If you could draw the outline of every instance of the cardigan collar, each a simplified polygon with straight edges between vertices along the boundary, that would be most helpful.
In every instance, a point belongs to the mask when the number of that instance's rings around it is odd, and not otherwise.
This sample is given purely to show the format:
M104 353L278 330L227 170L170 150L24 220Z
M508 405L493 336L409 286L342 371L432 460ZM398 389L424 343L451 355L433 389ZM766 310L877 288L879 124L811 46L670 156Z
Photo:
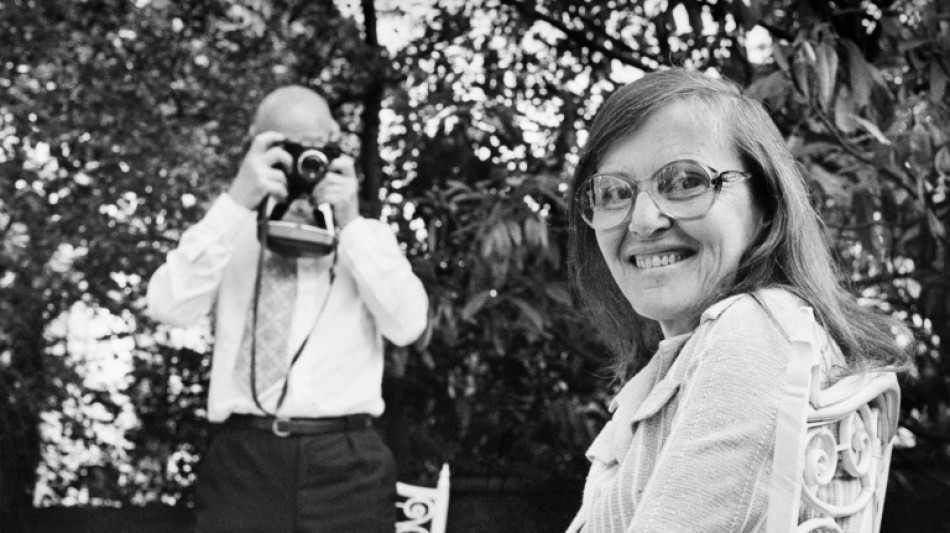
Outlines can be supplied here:
M586 454L589 459L597 459L607 464L619 462L628 449L633 437L633 429L635 424L656 414L675 394L686 377L689 364L688 357L679 357L696 331L706 323L716 319L742 295L738 295L720 301L711 306L701 315L699 327L689 332L660 341L657 351L647 364L624 385L607 407L613 416L591 445Z

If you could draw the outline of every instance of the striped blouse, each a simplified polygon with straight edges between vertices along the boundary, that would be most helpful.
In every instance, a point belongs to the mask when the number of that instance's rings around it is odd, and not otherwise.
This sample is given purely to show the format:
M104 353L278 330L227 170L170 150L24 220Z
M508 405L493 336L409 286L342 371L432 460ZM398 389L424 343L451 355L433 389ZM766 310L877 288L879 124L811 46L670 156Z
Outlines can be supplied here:
M718 302L702 313L699 326L692 332L661 341L659 349L644 368L625 384L611 403L612 417L586 452L591 464L580 509L567 532L739 532L764 530L776 420L786 367L792 348L789 337L801 300L783 289L769 289L758 292L755 298L744 294ZM824 334L823 358L826 376L831 374L844 360Z

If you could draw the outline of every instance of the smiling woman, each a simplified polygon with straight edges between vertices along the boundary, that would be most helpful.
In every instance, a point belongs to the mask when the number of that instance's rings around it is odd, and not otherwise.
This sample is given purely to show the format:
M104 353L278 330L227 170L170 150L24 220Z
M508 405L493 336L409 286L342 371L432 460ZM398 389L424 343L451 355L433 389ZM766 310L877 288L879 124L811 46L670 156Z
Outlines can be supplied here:
M598 168L598 176L614 174L630 178L631 190L653 183L658 192L630 196L626 217L612 228L596 228L596 237L600 250L617 285L638 314L658 322L666 338L692 330L702 312L721 288L732 283L741 256L762 225L763 215L753 200L750 186L744 179L715 187L708 167L691 161L704 161L718 168L733 169L724 174L741 177L749 176L727 138L709 134L709 126L694 119L704 111L695 103L661 108L636 131L609 148ZM636 180L636 176L653 176L645 180Z
M813 307L821 327L819 339L823 388L848 375L873 370L905 368L907 357L895 338L907 333L900 323L862 308L839 284L801 173L764 108L728 83L680 68L649 74L615 93L599 112L575 172L571 216L571 254L574 286L616 354L617 377L624 385L610 406L613 416L586 454L592 463L581 508L568 531L759 531L765 526L777 419L786 388L799 307ZM834 487L843 494L854 490L859 481L845 478Z

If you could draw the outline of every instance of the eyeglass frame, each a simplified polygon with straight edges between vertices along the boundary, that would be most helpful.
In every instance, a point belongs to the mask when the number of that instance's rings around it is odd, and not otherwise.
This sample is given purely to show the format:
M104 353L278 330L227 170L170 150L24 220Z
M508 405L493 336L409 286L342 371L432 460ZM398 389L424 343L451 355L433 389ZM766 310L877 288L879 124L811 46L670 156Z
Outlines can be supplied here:
M615 225L602 228L595 228L579 209L578 213L583 221L592 229L596 231L614 229L626 223L631 217L640 192L645 191L660 213L673 220L694 220L704 217L711 209L718 197L724 183L739 183L753 176L750 172L735 170L718 171L706 164L692 159L681 159L670 162L659 169L648 178L638 180L619 173L601 172L595 173L589 176L583 181L575 194L575 202L581 202L580 196L589 182L598 177L605 176L616 178L632 186L635 194L631 199L629 209L623 218ZM705 172L710 182L714 197L702 213L688 217L677 217L666 212L657 201L655 194L659 196L656 186L656 182L661 172L671 166L678 163L690 163L696 165ZM648 186L641 189L640 184L648 181Z

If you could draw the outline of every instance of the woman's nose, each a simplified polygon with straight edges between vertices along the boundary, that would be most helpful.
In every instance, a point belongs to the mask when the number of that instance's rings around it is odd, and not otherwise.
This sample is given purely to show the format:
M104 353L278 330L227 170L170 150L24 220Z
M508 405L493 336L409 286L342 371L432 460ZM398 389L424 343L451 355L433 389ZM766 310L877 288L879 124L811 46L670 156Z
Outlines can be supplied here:
M627 227L628 231L639 236L647 236L666 229L670 228L673 220L662 212L648 193L642 191L636 197Z

